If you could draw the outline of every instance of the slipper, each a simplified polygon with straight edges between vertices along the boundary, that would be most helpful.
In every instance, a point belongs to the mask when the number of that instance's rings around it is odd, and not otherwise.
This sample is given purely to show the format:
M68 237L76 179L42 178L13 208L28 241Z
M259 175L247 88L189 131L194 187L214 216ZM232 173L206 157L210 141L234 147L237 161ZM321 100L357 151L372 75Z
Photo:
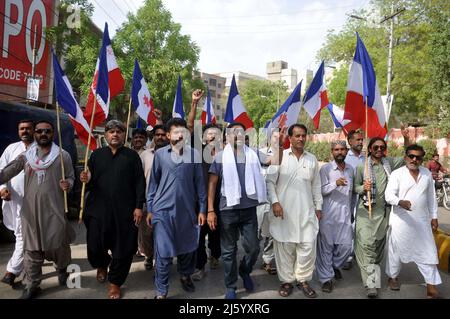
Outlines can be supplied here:
M276 275L277 273L277 269L274 267L269 263L263 263L262 269L264 269L268 274L272 275Z
M307 282L302 282L297 284L298 289L299 289L303 292L306 297L311 298L316 298L317 296L316 292L313 290Z
M285 284L281 284L278 293L279 291L279 295L283 297L287 297L292 294L293 289L293 285L289 283L283 283Z

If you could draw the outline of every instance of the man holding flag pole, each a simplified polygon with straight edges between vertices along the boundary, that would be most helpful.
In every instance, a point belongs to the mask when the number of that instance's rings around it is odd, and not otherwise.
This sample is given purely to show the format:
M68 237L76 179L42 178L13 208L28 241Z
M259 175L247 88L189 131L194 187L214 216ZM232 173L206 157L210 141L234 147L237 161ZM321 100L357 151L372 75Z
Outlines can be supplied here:
M391 207L385 200L385 190L391 172L404 164L403 158L386 158L387 144L384 138L386 134L386 123L384 111L374 69L369 55L361 39L357 33L357 43L355 56L350 70L344 119L352 121L344 126L348 130L361 128L365 129L366 141L371 138L367 148L367 154L364 165L360 164L356 170L353 190L360 196L356 215L355 252L356 259L361 270L361 276L369 298L376 298L378 294L379 282L379 265L383 257L389 218ZM409 139L406 130L401 130L405 140L405 146L409 145Z

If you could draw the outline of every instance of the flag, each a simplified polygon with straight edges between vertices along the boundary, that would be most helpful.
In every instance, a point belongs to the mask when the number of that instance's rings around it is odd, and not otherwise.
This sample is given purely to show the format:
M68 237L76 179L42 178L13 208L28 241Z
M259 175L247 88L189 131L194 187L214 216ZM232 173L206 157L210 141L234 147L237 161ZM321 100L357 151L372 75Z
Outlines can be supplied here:
M208 91L207 96L204 104L201 118L202 122L202 125L212 124L216 124L216 118L214 114L214 111L212 102L209 90Z
M376 137L385 137L387 133L385 112L377 82L375 72L369 55L357 32L357 41L356 50L348 79L347 92L345 107L344 119L352 121L344 127L349 131L361 128L366 130L369 138ZM366 129L366 122L365 117L366 103L368 107L368 126Z
M232 81L230 89L225 116L224 120L229 123L238 122L244 125L247 129L253 127L253 123L248 115L246 110L243 104L236 85L235 76L233 75Z
M346 132L347 132L344 127L349 123L349 120L344 120L344 110L335 105L334 106L331 102L330 104L328 104L327 108L330 114L336 128L343 128L345 133Z
M269 130L273 128L279 128L281 129L285 127L289 127L297 122L301 107L301 92L302 80L294 90L277 112L272 119L268 125L266 122L266 125Z
M174 118L180 118L184 119L185 118L185 114L183 109L182 90L182 82L181 77L179 74L178 80L177 89L174 102L172 116Z
M107 22L105 24L105 29L104 29L102 45L97 63L93 81L89 94L84 115L85 119L90 123L95 99L95 93L97 90L97 95L102 91L103 99L97 99L94 121L94 127L102 123L107 119L109 112L109 100L115 97L124 89L125 81L118 66L112 47L109 35ZM106 83L105 80L100 84L99 78L101 71L105 77L106 75ZM106 100L106 91L109 90L109 98ZM101 86L107 84L106 88ZM101 63L103 57L103 64Z
M69 118L80 140L86 145L88 144L88 138L91 131L89 125L83 116L83 113L79 105L74 96L73 90L67 77L59 64L56 56L52 50L54 74L54 80L56 92L56 99L59 104L69 116ZM97 147L96 139L92 136L90 146L91 150L95 150Z
M133 75L131 94L131 102L136 111L140 118L153 128L156 124L156 117L154 113L154 105L153 100L139 66L137 59L135 59L135 63Z
M317 71L313 80L311 84L304 97L304 107L306 111L309 115L313 122L316 129L319 127L321 110L329 104L329 101L327 95L327 89L324 80L325 69L324 68L324 60Z

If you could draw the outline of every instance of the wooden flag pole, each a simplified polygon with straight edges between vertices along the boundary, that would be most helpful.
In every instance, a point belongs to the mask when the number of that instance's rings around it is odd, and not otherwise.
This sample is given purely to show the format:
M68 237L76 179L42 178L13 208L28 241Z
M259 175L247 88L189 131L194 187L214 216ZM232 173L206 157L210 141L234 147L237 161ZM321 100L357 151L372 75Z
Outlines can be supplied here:
M365 168L365 172L366 178L367 176L372 183L370 175L369 177L369 159L368 142L369 144L368 137L368 111L367 98L366 96L365 111L365 130L366 150ZM372 207L371 192L370 190L367 192L368 202L369 219L372 219Z
M57 124L58 135L59 147L59 153L61 165L61 175L63 180L65 180L65 170L62 152L62 137L61 133L60 116L60 110L58 102L56 102L56 106ZM67 215L68 211L67 192L68 191L64 191L64 206L65 212Z
M84 170L82 171L86 172L88 168L88 157L90 149L91 139L91 137L93 133L93 126L95 115L97 100L97 95L95 91L94 98L94 102L90 123L90 133L88 137L88 141L84 160ZM82 188L80 205L79 222L81 225L84 211L84 199L85 195L86 183L84 182L83 181Z
M129 129L131 113L132 97L130 96L129 104L128 109L128 113L126 129L125 141L125 145L127 144L128 138Z

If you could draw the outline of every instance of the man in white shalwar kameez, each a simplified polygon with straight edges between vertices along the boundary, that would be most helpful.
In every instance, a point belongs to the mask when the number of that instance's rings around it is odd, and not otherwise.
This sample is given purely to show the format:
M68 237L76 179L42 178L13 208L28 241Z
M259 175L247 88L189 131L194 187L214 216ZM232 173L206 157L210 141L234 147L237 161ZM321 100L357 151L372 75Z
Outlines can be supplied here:
M24 172L22 172L5 184L0 185L0 196L3 201L2 208L4 225L9 229L13 231L16 239L14 252L7 264L6 272L1 281L12 286L14 285L15 278L19 276L23 270L23 262L24 258L23 249L23 239L20 213L23 201L24 191ZM9 145L5 150L0 158L0 169L4 168L10 163L27 150L34 141L34 123L30 120L23 120L18 123L18 134L21 141Z
M390 232L388 242L388 256L386 266L386 272L389 278L388 285L393 290L400 290L398 279L402 263L416 263L427 284L427 298L438 298L436 286L442 282L437 268L438 260L437 251L432 231L437 229L438 225L437 214L437 206L433 181L431 173L425 168L421 166L425 152L421 146L411 145L406 149L405 166L393 171L389 181L385 193L386 202L394 206L393 213L390 217Z
M318 161L314 155L304 150L307 134L307 128L300 124L295 124L288 129L291 148L284 151L281 165L269 167L267 177L267 185L270 201L272 205L273 214L270 214L270 232L274 239L274 247L275 257L279 279L282 283L278 293L285 298L292 293L293 285L297 280L297 286L307 297L312 298L316 297L315 291L307 284L312 278L315 266L316 254L316 240L319 228L319 222L322 206L321 186Z

